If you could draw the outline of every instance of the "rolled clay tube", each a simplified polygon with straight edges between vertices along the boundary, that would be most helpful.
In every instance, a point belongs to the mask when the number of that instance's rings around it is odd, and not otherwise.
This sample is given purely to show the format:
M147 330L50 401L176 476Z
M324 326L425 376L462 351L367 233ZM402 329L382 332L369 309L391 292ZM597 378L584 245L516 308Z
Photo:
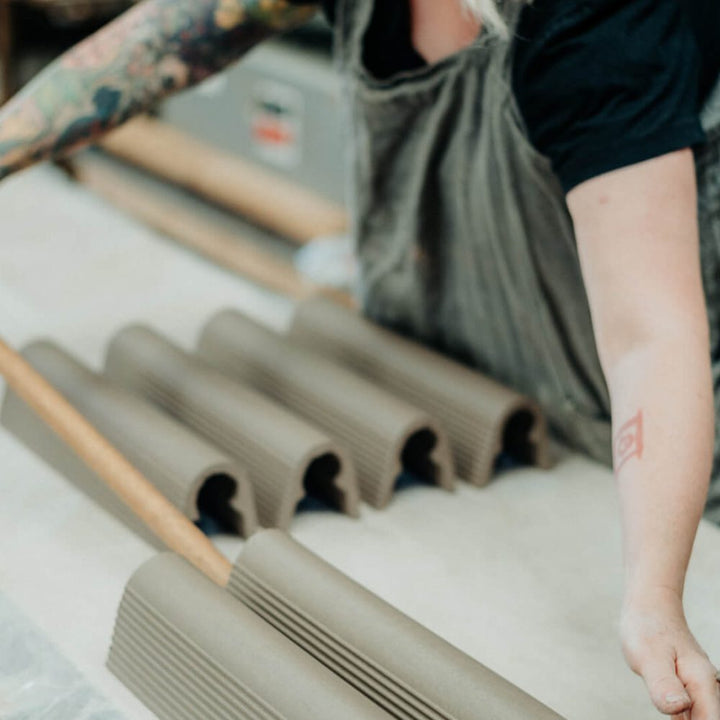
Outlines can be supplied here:
M509 682L398 611L281 532L264 530L251 538L235 564L228 587L231 594L307 652L396 718L424 720L561 720L559 715Z
M120 331L109 345L105 369L107 376L130 391L140 394L221 448L246 468L253 488L260 525L267 527L289 527L297 505L307 493L319 497L353 517L358 514L358 489L351 461L345 450L319 430L261 394L226 377L200 359L189 355L151 329L135 326Z
M289 333L293 340L353 370L437 418L449 435L458 475L475 485L484 486L491 478L497 457L505 451L526 462L546 468L551 466L546 420L536 403L465 366L369 321L358 313L321 298L312 298L298 305Z
M243 469L231 458L150 404L111 383L85 366L60 347L49 341L39 341L28 346L23 353L26 360L39 372L189 519L198 521L201 511L212 516L227 527L246 537L255 531L257 523L252 488ZM115 494L108 489L65 443L14 393L7 392L2 411L2 423L32 450L107 510L146 538L155 537L139 528L139 523Z
M440 426L430 416L359 376L265 328L239 312L229 310L220 313L210 320L203 330L198 347L200 356L228 375L261 391L321 428L351 451L358 474L362 499L375 507L382 508L390 502L397 478L404 469L423 479L447 489L453 488L453 467L448 442Z
M108 660L108 668L161 720L387 720L391 717L254 614L178 556L167 553L155 557L140 567L128 582L119 610Z

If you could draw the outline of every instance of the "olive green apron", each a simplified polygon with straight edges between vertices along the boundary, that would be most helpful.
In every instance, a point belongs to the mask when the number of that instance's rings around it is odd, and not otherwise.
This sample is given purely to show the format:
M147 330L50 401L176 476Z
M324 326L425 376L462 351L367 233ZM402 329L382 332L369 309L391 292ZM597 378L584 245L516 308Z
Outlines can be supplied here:
M350 198L361 273L360 298L367 316L472 364L488 375L535 398L545 410L556 433L570 445L603 462L611 463L610 401L595 347L588 303L580 270L572 224L563 192L548 160L531 145L512 91L512 41L486 28L471 46L434 65L380 79L372 76L363 60L364 41L376 0L339 0L336 27L336 57L345 81L352 138ZM714 246L704 242L708 257L706 284L715 302L715 328L719 328L718 235L720 231L720 160L716 141L710 172L714 172ZM523 4L507 1L500 5L512 37ZM720 124L720 100L711 120Z
M698 186L699 218L701 246L701 263L711 337L711 351L714 388L716 425L715 434L715 457L711 485L705 512L706 518L720 524L720 78L714 92L705 105L701 118L707 137L706 142L695 151Z

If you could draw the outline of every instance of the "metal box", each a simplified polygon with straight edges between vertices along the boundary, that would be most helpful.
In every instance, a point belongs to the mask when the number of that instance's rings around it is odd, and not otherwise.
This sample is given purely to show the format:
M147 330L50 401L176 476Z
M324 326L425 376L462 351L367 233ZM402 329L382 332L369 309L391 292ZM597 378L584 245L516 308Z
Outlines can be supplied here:
M345 203L346 142L343 129L340 82L328 53L273 40L255 49L229 70L195 88L170 99L163 107L162 116L173 125L215 146L258 163L316 191L327 198Z

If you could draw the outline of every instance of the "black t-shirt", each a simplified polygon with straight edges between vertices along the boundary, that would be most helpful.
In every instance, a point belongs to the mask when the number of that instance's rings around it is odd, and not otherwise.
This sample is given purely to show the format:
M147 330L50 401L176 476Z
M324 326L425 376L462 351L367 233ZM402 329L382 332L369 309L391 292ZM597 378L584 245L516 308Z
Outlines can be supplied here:
M588 0L572 2L565 0L537 0L523 9L515 39L513 87L532 142L549 159L565 190L602 173L701 142L704 137L698 118L700 107L720 75L720 0ZM378 78L424 66L424 61L411 45L409 0L376 0L373 17L365 38L364 61L368 70ZM327 17L333 21L336 0L322 0Z

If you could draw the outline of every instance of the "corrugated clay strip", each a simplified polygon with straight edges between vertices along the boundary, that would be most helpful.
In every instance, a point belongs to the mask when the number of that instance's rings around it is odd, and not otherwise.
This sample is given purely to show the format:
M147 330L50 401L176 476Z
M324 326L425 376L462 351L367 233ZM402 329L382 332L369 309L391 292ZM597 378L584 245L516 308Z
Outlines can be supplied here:
M211 515L233 530L248 537L257 527L252 489L244 471L225 454L149 404L112 384L86 367L54 343L40 340L28 346L23 353L26 360L39 372L185 515L192 520L198 520L201 512ZM123 503L46 425L29 406L8 390L2 409L2 423L30 448L107 510L145 537L156 542Z
M162 720L382 720L389 720L387 714L206 578L178 556L167 553L157 556L143 565L128 582L120 607L108 660L109 669Z
M398 720L561 720L560 716L509 682L398 611L280 532L266 531L257 534L247 543L232 572L227 591Z
M263 395L224 376L201 360L189 355L152 330L136 325L119 332L109 346L105 371L109 377L126 388L147 398L227 452L247 469L254 492L259 521L262 526L288 528L297 505L306 493L316 496L352 516L357 516L358 492L352 463L346 452L319 430L295 416Z
M485 377L480 373L366 320L358 314L321 298L313 298L299 304L290 331L290 338L350 368L409 402L425 410L440 421L449 435L459 476L476 485L484 485L490 480L497 456L504 450L524 461L544 468L551 467L546 422L539 408L532 400Z
M199 355L230 376L263 392L321 428L351 451L359 477L361 494L364 500L375 507L381 508L389 504L398 477L404 469L429 482L451 490L453 483L453 467L448 443L442 430L430 416L355 374L263 327L239 312L229 310L220 313L210 320L203 330L199 344Z
M388 716L347 689L310 659L311 654L390 709L392 717L492 718L502 720L530 717L549 720L557 716L393 609L278 532L260 533L257 542L251 541L233 573L224 557L43 378L23 359L0 340L0 369L10 386L129 504L167 544L178 548L221 587L226 586L261 618L242 611L234 600L189 565L172 554L158 557L147 564L131 579L121 605L109 661L112 670L162 718L255 719L285 718L295 720L350 718L381 719ZM306 655L269 628L273 624L310 653ZM460 715L449 715L458 706Z

